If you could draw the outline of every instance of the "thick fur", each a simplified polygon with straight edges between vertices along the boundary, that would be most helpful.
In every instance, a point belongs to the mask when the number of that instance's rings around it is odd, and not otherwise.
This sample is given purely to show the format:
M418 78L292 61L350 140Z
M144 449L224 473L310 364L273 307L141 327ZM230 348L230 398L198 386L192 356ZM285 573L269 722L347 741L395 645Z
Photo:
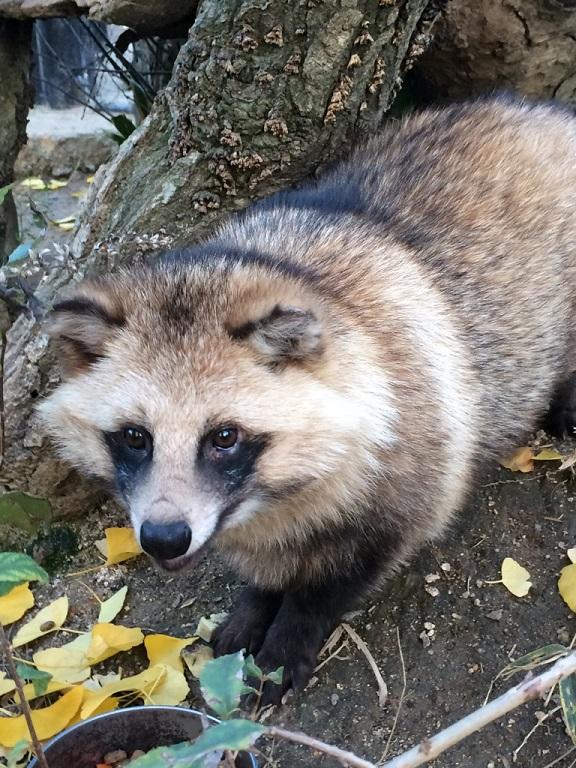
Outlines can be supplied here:
M215 639L218 653L249 647L266 668L285 664L285 687L306 685L321 641L348 608L446 527L461 506L479 460L506 455L541 418L558 391L572 414L571 391L565 384L576 367L576 120L561 108L495 99L424 112L370 141L316 184L279 194L233 218L205 245L167 255L153 265L84 285L56 310L51 331L61 347L67 379L41 406L41 414L62 455L83 471L115 482L119 474L103 436L130 424L142 425L154 439L151 463L129 477L124 466L121 488L137 532L144 519L187 521L192 530L191 556L213 540L235 568L254 585ZM239 425L251 448L224 481L202 451L208 430L226 424Z

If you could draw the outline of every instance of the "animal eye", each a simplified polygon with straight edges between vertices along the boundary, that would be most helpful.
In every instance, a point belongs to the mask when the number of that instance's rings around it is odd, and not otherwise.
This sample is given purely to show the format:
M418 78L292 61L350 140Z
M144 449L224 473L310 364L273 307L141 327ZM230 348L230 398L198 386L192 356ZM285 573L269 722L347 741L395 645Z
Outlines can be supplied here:
M231 427L225 427L216 431L212 434L211 441L214 448L221 450L229 450L235 446L238 440L238 429Z
M122 438L126 446L136 451L143 451L149 446L149 437L147 432L136 427L127 427L122 430Z

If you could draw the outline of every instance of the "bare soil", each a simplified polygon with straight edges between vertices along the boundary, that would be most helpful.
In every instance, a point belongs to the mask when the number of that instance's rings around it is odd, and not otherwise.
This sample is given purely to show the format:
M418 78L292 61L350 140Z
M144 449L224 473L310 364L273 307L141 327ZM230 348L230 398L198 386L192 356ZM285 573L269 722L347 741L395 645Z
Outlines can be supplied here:
M304 694L273 714L271 720L344 747L376 762L383 755L400 703L401 707L387 757L394 756L483 704L493 678L512 659L552 641L568 644L576 633L576 621L557 591L559 570L568 563L566 549L574 545L576 526L576 485L571 470L557 472L557 463L544 463L525 476L496 466L484 474L460 519L445 542L428 549L380 594L351 619L351 624L367 644L387 684L390 695L384 707L379 706L375 678L365 658L353 644L326 664ZM143 557L123 565L77 574L99 562L93 542L102 537L105 526L127 524L122 512L109 503L97 513L53 529L77 537L78 547L66 563L61 561L51 585L39 591L39 604L66 592L71 604L70 626L86 630L95 620L98 607L88 588L105 598L125 583L129 586L127 606L120 619L125 624L183 636L192 632L201 616L229 609L239 584L212 553L192 572L171 578L159 572ZM536 713L544 711L544 702L537 700L473 736L438 759L435 764L444 768L509 768L522 741L537 722ZM545 768L572 747L558 711L538 727L517 755L516 766ZM501 561L510 555L530 571L534 587L526 598L516 599L501 585L486 583L500 578ZM337 764L302 747L277 743L268 755L277 768L332 766ZM139 669L137 654L130 653L109 661L110 668ZM35 546L37 554L61 554L60 547L44 540ZM72 214L70 189L58 207L60 215ZM195 683L188 704L202 705ZM405 664L406 688L402 697L403 679L398 636ZM574 444L556 445L564 454L574 450ZM575 754L558 763L559 768L568 768ZM509 684L496 684L495 696ZM547 711L559 705L554 696Z

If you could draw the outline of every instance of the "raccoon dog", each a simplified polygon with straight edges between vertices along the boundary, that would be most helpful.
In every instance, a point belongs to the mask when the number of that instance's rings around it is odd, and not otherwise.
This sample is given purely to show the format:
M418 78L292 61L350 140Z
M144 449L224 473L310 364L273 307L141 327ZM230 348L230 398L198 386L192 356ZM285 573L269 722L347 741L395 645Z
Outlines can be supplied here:
M211 541L250 584L213 641L218 655L246 648L266 670L284 665L284 686L267 691L265 700L274 701L288 688L302 689L311 675L320 645L345 611L445 529L461 506L479 460L504 455L535 426L559 391L554 413L559 428L573 430L571 373L576 367L576 120L558 107L490 99L414 115L394 130L373 139L317 183L279 194L230 219L206 244L165 255L153 264L84 284L54 308L50 331L60 350L65 380L41 406L41 415L63 458L84 472L115 484L144 550L168 572L193 565Z

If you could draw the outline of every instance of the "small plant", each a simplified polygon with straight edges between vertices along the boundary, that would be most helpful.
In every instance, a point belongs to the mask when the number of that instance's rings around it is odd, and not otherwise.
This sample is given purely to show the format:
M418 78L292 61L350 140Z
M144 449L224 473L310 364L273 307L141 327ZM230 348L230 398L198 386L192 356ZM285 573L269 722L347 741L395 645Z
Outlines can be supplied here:
M0 621L0 643L10 675L16 685L21 709L26 720L36 757L41 768L49 768L42 747L36 733L32 718L31 710L23 691L22 676L33 681L35 685L48 685L44 675L40 681L37 671L24 665L19 665L19 671L13 657L11 646L2 623ZM29 581L38 581L47 583L49 576L30 556L21 553L7 552L0 552L0 597L6 595L15 587ZM8 758L7 764L9 768L17 765L27 751L28 744L20 742L14 746Z

